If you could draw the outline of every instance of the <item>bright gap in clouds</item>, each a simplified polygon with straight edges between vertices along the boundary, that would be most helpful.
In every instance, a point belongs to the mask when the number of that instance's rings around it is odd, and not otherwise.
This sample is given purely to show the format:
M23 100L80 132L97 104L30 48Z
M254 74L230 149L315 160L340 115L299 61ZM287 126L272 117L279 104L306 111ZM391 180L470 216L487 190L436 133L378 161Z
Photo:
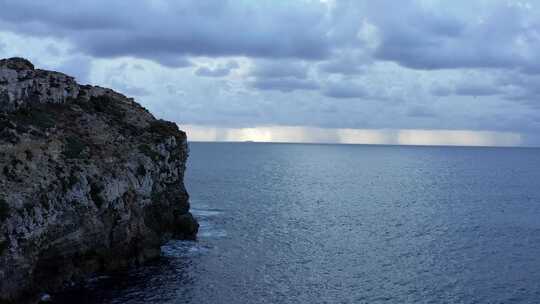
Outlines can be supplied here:
M518 133L485 131L453 130L397 130L343 129L332 129L309 127L285 127L279 126L244 128L222 128L192 125L182 125L181 128L186 131L190 141L214 141L237 142L247 141L262 142L314 143L359 144L417 145L480 146L519 146L523 144L522 136Z

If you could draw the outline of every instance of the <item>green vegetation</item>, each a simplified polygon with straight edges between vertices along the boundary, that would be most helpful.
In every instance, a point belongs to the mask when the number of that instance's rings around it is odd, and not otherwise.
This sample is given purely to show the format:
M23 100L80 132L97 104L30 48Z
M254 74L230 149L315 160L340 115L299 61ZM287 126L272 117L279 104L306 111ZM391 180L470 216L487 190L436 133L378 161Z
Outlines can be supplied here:
M33 109L22 109L16 112L13 117L17 124L23 126L32 125L38 128L43 129L51 128L55 126L55 121L54 116L50 112L44 111L38 108Z
M178 126L174 123L162 120L158 120L151 122L148 128L148 131L154 134L160 135L160 136L164 137L168 137L173 136L178 137L181 133L178 128Z
M105 113L110 115L117 119L122 119L126 116L126 111L122 108L118 101L116 101L113 97L106 95L100 95L102 96L92 97L89 103L92 105L95 111Z
M82 158L81 156L82 152L86 149L87 146L81 140L74 136L69 136L71 137L66 138L66 142L63 150L62 153L66 158L71 159Z

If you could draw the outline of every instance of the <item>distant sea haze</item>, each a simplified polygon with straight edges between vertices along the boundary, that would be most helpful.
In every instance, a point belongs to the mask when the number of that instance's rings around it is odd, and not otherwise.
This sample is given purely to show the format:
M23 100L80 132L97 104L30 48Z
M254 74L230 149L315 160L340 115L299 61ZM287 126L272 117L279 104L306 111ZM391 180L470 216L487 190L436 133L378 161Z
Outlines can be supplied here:
M98 279L89 285L89 291L67 294L54 298L65 303L389 303L538 303L540 298L540 149L381 146L236 143L192 143L186 178L193 211L201 224L198 242L172 242L163 247L163 259L133 271Z
M431 130L409 129L396 130L384 129L337 129L306 127L286 127L282 126L266 127L236 128L211 127L194 125L182 125L181 127L187 132L189 140L194 141L212 142L216 141L233 142L253 141L258 142L307 143L327 143L360 144L404 145L449 146L529 146L534 144L528 141L520 133L485 131L457 130Z

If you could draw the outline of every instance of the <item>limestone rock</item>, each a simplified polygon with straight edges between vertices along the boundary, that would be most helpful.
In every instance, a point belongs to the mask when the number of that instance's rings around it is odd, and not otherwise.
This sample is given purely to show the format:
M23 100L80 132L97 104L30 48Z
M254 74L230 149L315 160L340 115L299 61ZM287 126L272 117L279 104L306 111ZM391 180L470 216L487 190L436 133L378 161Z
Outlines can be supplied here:
M160 246L172 237L194 238L199 226L189 212L188 194L184 186L183 180L188 151L186 136L174 123L158 120L132 99L105 88L78 85L72 77L60 73L36 69L28 60L18 58L0 60L0 301L23 301L43 292L53 292L68 282L81 279L91 273L135 265L160 255Z

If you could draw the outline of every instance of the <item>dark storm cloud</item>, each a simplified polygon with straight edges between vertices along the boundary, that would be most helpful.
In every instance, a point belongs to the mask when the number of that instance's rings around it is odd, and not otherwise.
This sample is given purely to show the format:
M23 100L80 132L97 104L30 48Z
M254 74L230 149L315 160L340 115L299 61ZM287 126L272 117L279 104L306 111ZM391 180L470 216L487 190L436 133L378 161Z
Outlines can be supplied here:
M339 0L322 2L317 0L274 1L270 0L188 0L106 1L0 0L0 52L3 56L22 54L43 66L47 65L101 85L111 86L129 95L140 96L145 105L180 122L195 124L220 124L232 126L253 126L259 124L305 125L341 128L433 128L516 131L540 131L537 121L540 98L540 11L525 1L503 0L457 0L453 1L393 0ZM167 67L188 69L169 70L146 62L151 60ZM226 62L234 58L241 63L240 67L229 66ZM135 57L112 60L97 60L117 57ZM484 97L471 102L470 96Z
M301 61L283 60L276 60L272 61L268 60L256 60L253 66L249 72L249 77L253 79L250 83L251 87L261 90L270 91L292 92L298 90L316 90L320 89L320 85L317 81L308 78L309 68L309 64Z
M156 54L152 54L149 56L141 56L142 58L146 58L151 59L165 66L171 67L174 68L184 68L192 66L193 64L188 58L181 56L177 56L173 54L161 54L163 55Z
M308 77L310 66L308 63L302 61L284 60L256 60L249 72L248 77L252 80L248 83L254 88L266 91L272 91L291 92L299 90L311 91L320 89L320 84L315 80L311 79Z
M332 61L321 65L321 71L329 73L358 74L362 72L358 62L344 50L363 50L366 42L358 37L362 19L375 27L379 42L372 54L376 59L394 61L406 67L418 69L485 68L517 68L529 73L540 73L540 55L536 55L540 45L540 21L525 8L503 1L494 1L490 4L480 5L457 2L453 6L462 8L455 13L436 6L430 8L412 0L404 0L397 10L395 0L368 1L336 0L332 14L328 14L327 6L317 1L244 1L222 0L199 1L193 0L169 1L85 1L55 2L51 0L1 0L0 28L40 36L54 36L69 40L82 52L97 57L132 56L154 60L166 66L179 67L190 66L186 56L244 56L261 58L297 58L311 60L322 60L333 54ZM478 14L467 13L476 9Z
M13 31L36 35L51 35L69 40L84 53L97 57L133 56L154 60L165 65L178 66L185 66L186 62L181 59L187 55L222 56L242 55L254 57L319 59L327 56L330 48L325 34L326 28L324 21L325 6L314 2L273 2L267 1L247 2L219 0L207 1L184 0L172 2L160 1L75 1L65 2L22 0L2 0L0 13L1 27Z
M37 33L46 33L48 29L53 28L59 30L63 33L70 31L101 30L117 30L130 28L135 21L130 21L129 14L132 8L136 7L130 2L117 2L111 1L107 3L103 1L73 1L59 5L57 1L1 0L2 8L0 12L1 19L7 23L21 25L21 29L27 31Z
M476 6L471 2L471 12L478 8L478 13L473 15L467 14L466 6L463 7L463 14L454 17L437 9L428 10L418 5L403 5L403 10L392 12L388 14L374 14L373 21L379 28L381 35L381 42L375 52L375 56L380 59L394 61L406 67L425 70L438 69L471 68L506 68L527 70L531 72L537 71L531 68L539 58L535 53L540 47L540 36L536 34L540 28L540 23L528 9L517 5L511 6L512 2L494 1L490 5ZM374 9L390 5L389 1L379 1L370 8Z

